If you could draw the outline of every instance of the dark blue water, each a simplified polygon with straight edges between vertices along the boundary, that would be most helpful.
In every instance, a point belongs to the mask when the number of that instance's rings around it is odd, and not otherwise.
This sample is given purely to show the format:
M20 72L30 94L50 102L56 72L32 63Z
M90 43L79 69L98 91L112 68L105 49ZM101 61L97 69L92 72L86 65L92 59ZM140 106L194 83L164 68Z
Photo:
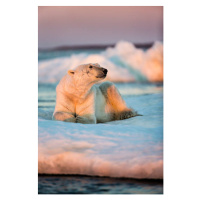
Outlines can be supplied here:
M129 179L102 177L81 176L77 175L67 175L69 176L62 175L58 176L54 175L38 175L38 194L163 194L163 180L145 180Z

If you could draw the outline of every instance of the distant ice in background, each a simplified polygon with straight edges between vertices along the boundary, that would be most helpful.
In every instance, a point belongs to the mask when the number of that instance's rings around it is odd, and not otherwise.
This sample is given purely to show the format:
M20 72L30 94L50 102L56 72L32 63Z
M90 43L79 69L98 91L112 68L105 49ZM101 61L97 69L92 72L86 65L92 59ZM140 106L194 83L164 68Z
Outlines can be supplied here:
M145 81L154 82L163 82L163 43L156 41L152 47L146 50L135 47L132 43L125 41L120 41L112 48L110 47L103 51L95 50L84 50L84 52L79 50L73 51L67 51L59 52L60 57L54 52L50 52L45 54L39 53L38 79L40 83L49 82L57 82L66 74L69 69L75 69L78 65L88 63L99 63L103 67L107 68L108 70L107 80L115 82L147 82Z

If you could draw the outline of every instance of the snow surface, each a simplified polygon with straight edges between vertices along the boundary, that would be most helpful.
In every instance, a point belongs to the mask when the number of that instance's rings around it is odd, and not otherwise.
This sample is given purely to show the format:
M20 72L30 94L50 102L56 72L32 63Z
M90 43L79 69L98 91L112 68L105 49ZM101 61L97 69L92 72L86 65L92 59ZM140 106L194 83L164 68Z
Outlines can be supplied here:
M143 178L162 179L163 177L163 95L161 89L156 90L152 93L148 94L149 88L142 96L140 89L138 95L134 95L132 93L137 92L139 91L135 88L130 89L132 95L126 95L127 90L120 89L122 94L124 90L124 98L128 106L132 107L139 112L138 113L144 115L124 120L110 122L102 124L77 124L50 120L54 109L41 109L40 107L38 112L39 116L38 128L39 130L39 141L38 143L39 153L38 160L39 158L38 171L40 173L59 174L76 174L93 175L115 177Z

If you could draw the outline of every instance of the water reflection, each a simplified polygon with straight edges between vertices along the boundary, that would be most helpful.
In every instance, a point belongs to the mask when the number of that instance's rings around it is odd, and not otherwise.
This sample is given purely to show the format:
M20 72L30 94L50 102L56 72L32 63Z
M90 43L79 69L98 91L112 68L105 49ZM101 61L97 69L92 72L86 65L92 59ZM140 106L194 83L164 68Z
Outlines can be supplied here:
M163 194L163 180L148 180L126 179L116 178L102 177L95 177L75 175L69 175L67 176L63 175L57 176L59 175L39 175L38 180L38 193L41 194Z

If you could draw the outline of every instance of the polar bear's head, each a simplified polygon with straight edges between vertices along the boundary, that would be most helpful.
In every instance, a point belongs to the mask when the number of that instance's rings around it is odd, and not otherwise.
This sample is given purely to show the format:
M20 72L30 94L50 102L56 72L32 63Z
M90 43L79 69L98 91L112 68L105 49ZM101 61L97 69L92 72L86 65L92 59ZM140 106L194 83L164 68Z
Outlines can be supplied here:
M97 63L91 63L87 64L80 65L74 70L69 70L68 73L74 80L77 83L84 84L93 84L99 81L104 79L106 77L108 70L104 68L103 68Z

